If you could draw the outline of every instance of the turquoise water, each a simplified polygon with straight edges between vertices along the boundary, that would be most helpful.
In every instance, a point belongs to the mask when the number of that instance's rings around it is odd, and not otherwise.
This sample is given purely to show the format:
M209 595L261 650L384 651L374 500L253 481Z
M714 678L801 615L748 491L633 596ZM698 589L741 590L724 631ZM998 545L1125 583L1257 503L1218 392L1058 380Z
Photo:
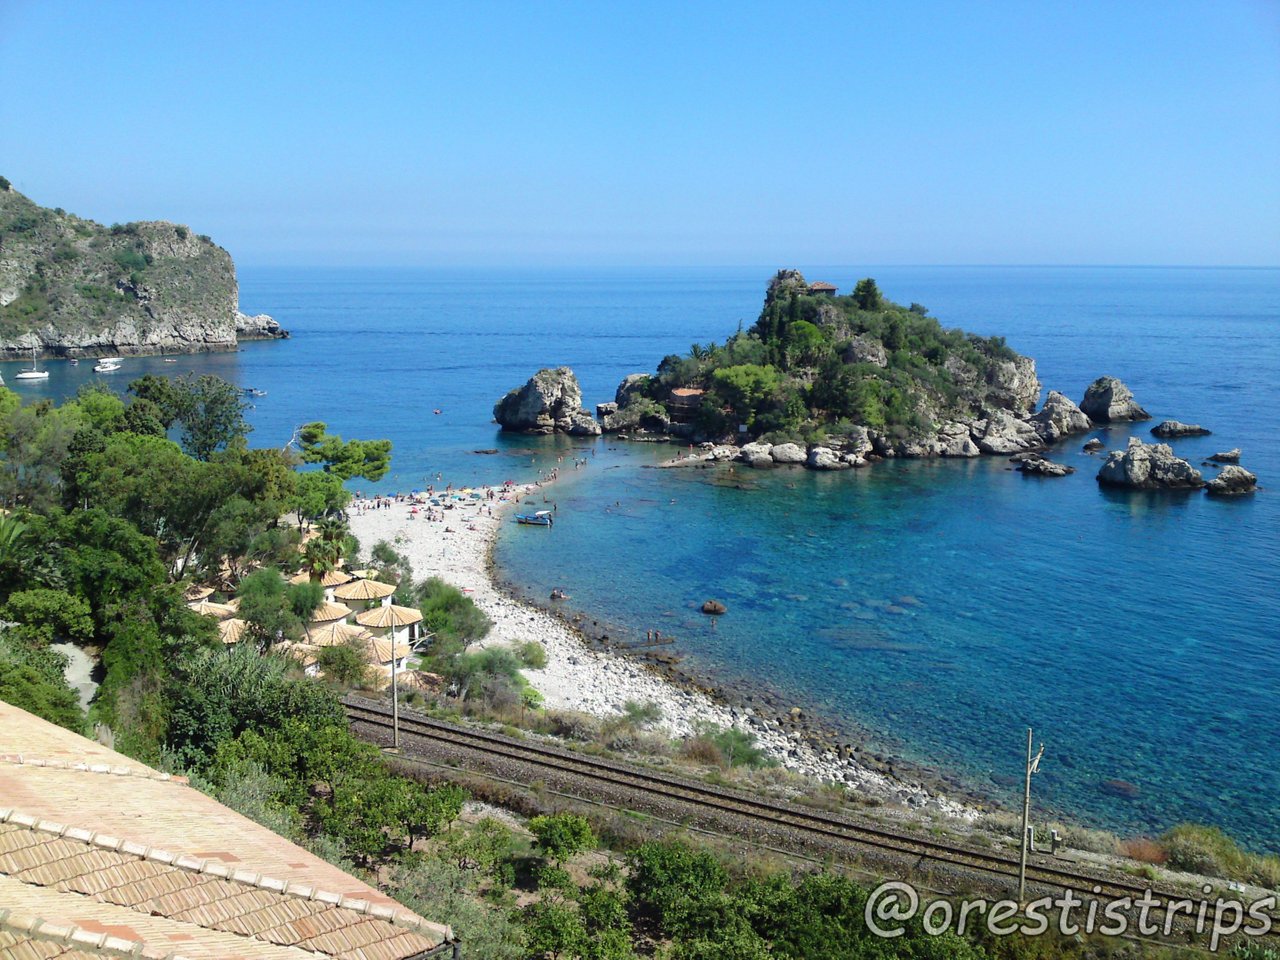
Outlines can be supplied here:
M509 527L498 544L499 565L536 598L561 585L579 607L624 633L655 627L677 636L688 667L724 685L765 686L804 708L869 733L873 742L1008 800L1029 723L1048 744L1036 795L1057 809L1126 830L1158 830L1186 818L1219 823L1256 846L1280 848L1280 651L1280 506L1270 490L1243 501L1100 491L1093 479L1099 461L1079 452L1082 436L1058 454L1080 472L1062 480L1026 479L1000 460L886 463L856 473L663 471L648 469L669 447L598 443L588 467L555 489L559 523L550 531ZM289 343L253 344L236 354L127 361L124 373L210 371L267 391L252 413L258 443L283 443L297 423L320 418L347 436L390 436L397 447L388 489L417 487L438 471L456 483L527 476L585 443L501 437L489 420L493 400L543 365L569 364L578 373L589 405L610 398L622 374L653 368L662 356L727 334L755 318L769 269L537 274L242 272L242 307L272 313L295 333ZM1087 382L1104 372L1122 376L1153 415L1205 423L1215 435L1174 442L1191 461L1236 445L1266 486L1280 476L1275 411L1280 408L1280 270L1159 269L823 268L805 273L845 285L870 273L893 299L923 302L947 323L1006 336L1013 347L1037 358L1042 383L1079 399ZM48 386L14 388L60 396L93 374L54 363ZM711 595L730 606L713 631L694 608ZM1118 799L1099 788L1110 778L1134 783L1139 795ZM1110 448L1124 445L1127 427L1101 433Z

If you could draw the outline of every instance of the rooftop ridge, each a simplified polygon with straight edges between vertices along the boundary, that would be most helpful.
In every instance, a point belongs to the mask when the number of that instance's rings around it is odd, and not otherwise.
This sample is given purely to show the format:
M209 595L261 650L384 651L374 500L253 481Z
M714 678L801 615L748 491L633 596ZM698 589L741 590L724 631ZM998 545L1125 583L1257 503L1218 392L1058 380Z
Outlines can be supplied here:
M104 850L170 866L176 869L207 876L282 895L316 902L351 911L410 931L433 934L447 941L454 939L452 928L402 913L386 906L320 889L314 885L276 879L254 871L232 868L224 863L209 859L202 859L186 854L178 854L107 834L46 820L20 812L13 808L0 808L0 824L8 824L78 842Z
M8 908L0 907L0 928L32 939L57 943L74 949L113 956L151 960L185 960L181 955L149 946L143 941L128 940L104 933L95 933L73 925L56 924L39 917L14 912Z
M159 781L170 781L187 785L188 777L155 771L145 767L114 766L104 763L89 763L85 761L72 761L55 758L32 757L19 753L0 754L0 763L72 770L74 771L130 777Z

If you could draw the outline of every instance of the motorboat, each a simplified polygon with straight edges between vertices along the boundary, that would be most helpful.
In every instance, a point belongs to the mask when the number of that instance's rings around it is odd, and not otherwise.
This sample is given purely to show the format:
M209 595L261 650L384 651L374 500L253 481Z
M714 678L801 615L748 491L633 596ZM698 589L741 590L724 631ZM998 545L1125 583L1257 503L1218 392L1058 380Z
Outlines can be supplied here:
M517 514L515 520L520 524L545 526L550 527L553 523L553 519L552 512L547 510L541 510L531 514Z
M120 357L102 357L95 365L93 369L95 373L106 373L116 371L120 369L122 361Z

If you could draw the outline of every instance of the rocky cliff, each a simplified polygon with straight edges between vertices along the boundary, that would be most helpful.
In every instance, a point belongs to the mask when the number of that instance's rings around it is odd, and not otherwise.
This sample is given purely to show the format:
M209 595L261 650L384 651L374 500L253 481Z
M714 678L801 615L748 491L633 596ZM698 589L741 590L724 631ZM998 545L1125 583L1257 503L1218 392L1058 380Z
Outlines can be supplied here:
M545 434L557 432L579 435L599 435L602 431L589 412L582 407L581 389L572 370L566 367L541 370L521 387L509 391L495 406L493 412L494 418L504 430Z
M207 236L193 234L187 227L162 221L106 226L54 209L40 207L0 178L0 358L28 358L33 345L41 356L61 357L234 350L238 339L280 339L288 336L270 316L248 317L238 312L238 288L232 257Z

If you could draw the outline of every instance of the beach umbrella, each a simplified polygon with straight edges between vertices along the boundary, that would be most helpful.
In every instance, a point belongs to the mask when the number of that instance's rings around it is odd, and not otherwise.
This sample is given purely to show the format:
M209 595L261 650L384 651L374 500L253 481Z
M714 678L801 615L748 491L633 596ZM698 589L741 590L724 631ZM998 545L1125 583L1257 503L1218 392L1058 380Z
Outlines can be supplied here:
M324 602L320 604L310 615L308 622L314 624L320 624L344 620L352 614L352 610L344 604Z
M422 621L423 617L419 610L405 607L394 604L374 607L356 614L356 622L363 626L382 629L408 626Z
M232 607L207 600L189 603L188 608L202 615L215 617L220 620L229 618L236 612Z
M325 588L334 587L349 582L355 578L352 574L344 570L335 569L327 572L318 579L321 584ZM311 581L311 571L303 570L289 578L288 582L293 585L303 584Z
M344 601L360 601L364 602L378 600L393 595L396 591L396 587L372 579L354 580L339 586L334 590L334 594L337 599Z
M237 644L243 639L249 626L248 622L242 619L233 617L222 621L217 625L223 643L229 645Z
M352 641L368 642L373 639L373 635L361 627L338 621L333 621L322 624L307 624L306 631L308 642L318 647L339 646Z

